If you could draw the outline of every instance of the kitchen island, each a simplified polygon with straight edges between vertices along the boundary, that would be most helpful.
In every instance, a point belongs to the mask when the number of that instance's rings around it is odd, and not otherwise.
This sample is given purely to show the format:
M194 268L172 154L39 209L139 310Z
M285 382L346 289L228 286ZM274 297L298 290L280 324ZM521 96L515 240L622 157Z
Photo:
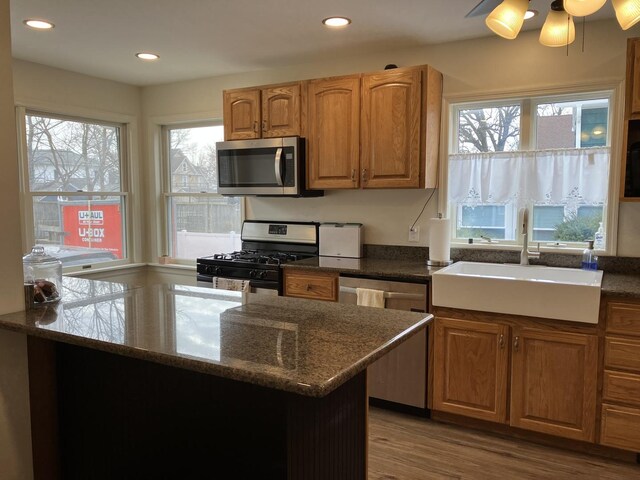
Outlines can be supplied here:
M28 334L34 468L36 478L217 478L366 479L367 420L366 367L426 326L431 317L423 314L166 284L132 287L124 284L65 278L63 302L56 306L0 316L0 328Z

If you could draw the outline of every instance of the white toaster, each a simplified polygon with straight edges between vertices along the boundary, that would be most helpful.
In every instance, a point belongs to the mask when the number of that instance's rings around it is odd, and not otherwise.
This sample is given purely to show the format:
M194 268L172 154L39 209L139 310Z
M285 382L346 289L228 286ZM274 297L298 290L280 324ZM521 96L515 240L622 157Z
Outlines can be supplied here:
M363 255L363 225L358 223L322 223L319 227L319 255L324 256L338 257L361 258Z

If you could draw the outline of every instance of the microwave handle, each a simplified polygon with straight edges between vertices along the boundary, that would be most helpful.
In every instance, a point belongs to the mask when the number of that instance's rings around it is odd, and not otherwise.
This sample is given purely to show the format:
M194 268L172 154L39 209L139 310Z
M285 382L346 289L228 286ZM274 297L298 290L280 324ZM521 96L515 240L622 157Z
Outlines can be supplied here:
M282 148L278 148L276 151L275 158L275 173L277 182L279 186L283 186L282 171Z

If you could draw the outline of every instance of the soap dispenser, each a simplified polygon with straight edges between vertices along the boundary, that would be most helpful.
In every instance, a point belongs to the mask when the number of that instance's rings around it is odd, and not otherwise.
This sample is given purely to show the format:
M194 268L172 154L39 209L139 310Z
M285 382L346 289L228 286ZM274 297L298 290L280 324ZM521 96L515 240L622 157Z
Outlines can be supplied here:
M581 266L583 270L597 270L598 268L597 261L597 257L594 251L594 243L593 239L588 241L588 246L583 252L582 262L582 266Z

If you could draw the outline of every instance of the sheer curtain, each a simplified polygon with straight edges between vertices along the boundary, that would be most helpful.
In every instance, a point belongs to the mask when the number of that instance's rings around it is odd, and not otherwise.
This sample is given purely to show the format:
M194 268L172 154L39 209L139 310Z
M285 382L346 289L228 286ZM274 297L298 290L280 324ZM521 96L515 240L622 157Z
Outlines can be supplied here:
M449 201L453 204L476 206L484 204L514 204L519 207L530 205L567 205L570 209L582 204L601 205L607 202L610 147L605 147L532 151L453 154L449 156Z

